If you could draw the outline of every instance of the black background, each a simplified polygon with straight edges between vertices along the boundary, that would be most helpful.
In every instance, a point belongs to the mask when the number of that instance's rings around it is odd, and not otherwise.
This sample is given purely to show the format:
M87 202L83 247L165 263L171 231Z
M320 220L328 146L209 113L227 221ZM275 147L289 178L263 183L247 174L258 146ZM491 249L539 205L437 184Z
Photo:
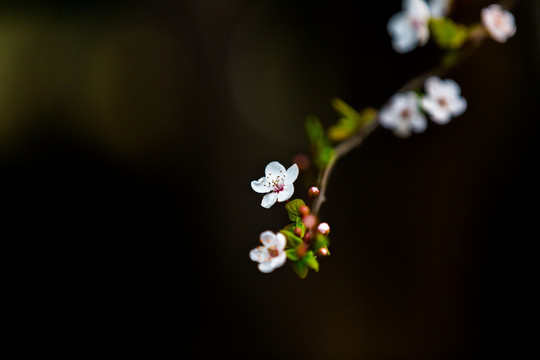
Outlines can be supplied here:
M363 145L339 161L332 176L321 216L331 227L331 256L320 261L321 270L300 281L288 263L271 274L261 274L247 255L263 230L277 231L288 222L281 203L266 211L248 184L263 175L266 164L274 159L289 167L294 155L307 150L302 121L314 113L328 126L338 118L328 103L336 95L356 108L379 107L407 80L435 64L442 53L431 43L404 56L393 52L386 29L387 20L400 9L400 1L365 2L341 0L328 2L239 0L235 1L30 2L0 4L0 173L3 236L8 280L14 287L3 295L17 306L8 311L14 318L12 336L22 342L19 350L55 354L144 354L157 358L163 351L184 359L217 356L292 359L483 359L500 353L516 356L527 342L528 304L535 281L530 255L537 239L538 167L539 3L521 0L514 8L518 33L505 44L487 41L474 55L447 75L458 82L469 105L466 112L443 127L430 122L426 132L404 140L378 128ZM456 1L454 20L468 24L479 21L480 11L489 1ZM303 173L296 184L296 197L304 197L311 180Z

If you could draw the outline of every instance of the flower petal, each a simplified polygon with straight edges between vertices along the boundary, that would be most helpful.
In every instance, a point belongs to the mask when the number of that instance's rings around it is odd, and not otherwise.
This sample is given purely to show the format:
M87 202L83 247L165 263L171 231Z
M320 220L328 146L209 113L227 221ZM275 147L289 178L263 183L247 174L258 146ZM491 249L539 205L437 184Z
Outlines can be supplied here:
M265 177L261 177L259 180L255 180L251 182L251 185L252 189L258 193L267 193L272 190L271 186L265 181L266 179Z
M427 121L424 115L419 113L418 113L412 118L411 125L412 131L416 133L419 133L424 132L427 126Z
M286 237L281 233L277 233L276 236L276 247L280 252L283 251L286 245Z
M450 104L449 102L449 107L455 117L460 115L466 110L467 106L467 102L465 98L461 97L454 99Z
M297 165L298 164L293 164L286 172L285 182L288 183L293 183L297 178L299 173L299 169Z
M294 185L291 183L285 183L283 190L278 193L277 194L277 200L278 202L282 202L287 200L293 195L294 191Z
M262 233L261 232L260 239L261 243L266 247L275 246L277 243L276 239L276 235L271 231L266 231Z
M266 178L269 180L273 180L281 173L286 173L286 171L285 167L278 162L277 161L273 161L268 164L265 169Z
M282 266L285 262L287 257L285 252L281 252L278 256L271 258L269 262L270 262L273 268L274 269Z
M268 209L269 208L277 201L277 194L274 192L270 192L263 197L261 204L261 206Z
M264 273L269 273L273 271L275 267L273 261L266 261L259 264L258 267L259 270Z
M254 261L259 262L263 262L265 261L270 257L267 250L264 246L259 246L251 250L249 255L251 260Z

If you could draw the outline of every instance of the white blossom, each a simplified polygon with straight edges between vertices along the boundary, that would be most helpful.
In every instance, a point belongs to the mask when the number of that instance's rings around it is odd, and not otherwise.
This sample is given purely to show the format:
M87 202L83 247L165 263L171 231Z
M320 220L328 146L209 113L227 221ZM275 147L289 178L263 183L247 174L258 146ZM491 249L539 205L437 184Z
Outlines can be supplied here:
M270 231L261 232L260 239L262 245L251 250L249 255L251 260L259 262L258 269L264 273L268 273L281 266L286 262L286 254L284 250L286 245L286 239L284 235L280 233L275 234Z
M467 102L460 94L461 91L459 85L454 81L450 79L442 80L437 77L429 77L425 83L426 94L422 99L422 105L424 109L430 116L433 121L441 125L449 122L451 118L461 114L467 109Z
M279 162L273 161L268 164L265 169L265 176L251 182L251 186L253 190L259 193L266 193L261 203L264 208L270 208L276 201L281 202L288 200L294 194L294 187L293 183L297 178L299 171L298 166L294 164L286 170Z
M434 18L442 18L448 15L450 8L450 7L452 0L430 0L429 3L429 7L431 12L431 16Z
M398 93L392 96L388 103L380 110L379 117L379 121L382 126L393 131L397 135L401 137L407 137L411 135L411 132L419 133L424 131L427 125L427 121L424 115L418 110L419 101L417 96L414 92L410 91L405 93Z
M429 38L429 33L428 22L430 18L430 10L427 4L422 0L403 0L402 11L392 16L387 25L387 29L392 38L392 45L395 50L400 53L405 53L410 51L418 46L422 46L426 44Z
M488 7L483 9L481 12L482 23L494 40L503 43L510 37L514 35L516 31L515 20L511 12L504 10L499 4L493 4Z

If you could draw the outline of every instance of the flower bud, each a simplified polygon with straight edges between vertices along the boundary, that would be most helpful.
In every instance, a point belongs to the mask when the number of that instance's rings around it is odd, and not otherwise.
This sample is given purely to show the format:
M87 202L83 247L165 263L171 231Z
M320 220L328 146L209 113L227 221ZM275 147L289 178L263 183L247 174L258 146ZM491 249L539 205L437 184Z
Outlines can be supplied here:
M310 214L310 210L309 207L304 205L299 208L299 212L302 217L306 216Z
M314 186L309 189L308 194L309 198L314 198L318 196L320 192L318 188Z
M304 216L302 220L307 230L308 229L312 229L316 224L316 218L314 215L310 214L305 216Z
M322 247L318 249L316 254L323 257L329 255L329 252L327 248L326 247Z
M318 227L318 231L323 235L328 235L330 231L330 228L328 223L324 222L322 223L320 223Z
M300 170L303 171L308 169L310 165L310 159L306 154L300 153L296 155L295 155L293 159L293 163L296 163Z
M294 234L299 237L301 237L302 229L298 227L295 227L294 230Z

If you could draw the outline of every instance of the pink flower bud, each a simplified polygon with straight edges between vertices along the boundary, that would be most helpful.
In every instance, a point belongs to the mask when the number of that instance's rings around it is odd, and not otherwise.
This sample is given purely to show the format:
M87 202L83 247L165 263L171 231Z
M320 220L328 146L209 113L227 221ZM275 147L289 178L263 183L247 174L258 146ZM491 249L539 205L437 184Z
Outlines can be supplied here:
M294 230L294 234L299 237L301 237L302 229L298 227L295 227Z
M299 212L301 216L306 216L310 214L310 210L309 207L304 205L299 208Z
M323 257L328 255L329 253L328 249L326 247L322 247L317 250L317 255L319 256L323 256Z
M324 222L319 224L318 229L319 232L324 235L328 235L330 231L330 227L329 227L328 223Z
M304 224L307 229L312 229L316 224L316 218L314 215L310 214L305 216L304 216L302 220Z
M311 198L314 198L318 196L320 192L318 188L316 187L311 187L308 192L308 196Z

